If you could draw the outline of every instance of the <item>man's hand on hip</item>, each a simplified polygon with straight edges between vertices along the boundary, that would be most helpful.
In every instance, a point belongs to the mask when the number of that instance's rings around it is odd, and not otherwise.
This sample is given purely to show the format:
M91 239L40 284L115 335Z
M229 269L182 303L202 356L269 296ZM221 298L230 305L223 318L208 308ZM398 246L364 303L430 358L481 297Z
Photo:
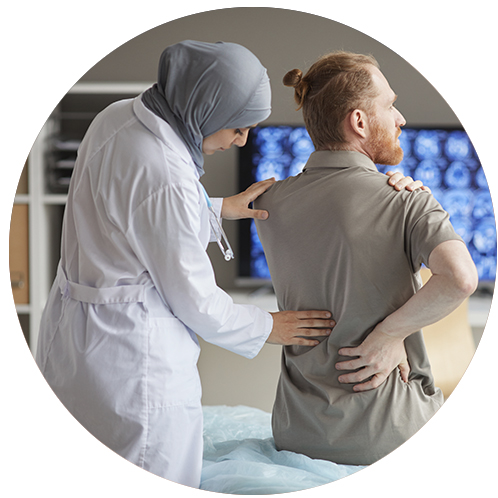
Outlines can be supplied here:
M407 359L403 339L380 332L378 325L367 337L360 346L353 348L342 348L337 352L343 356L355 357L354 359L342 361L336 364L337 370L356 371L339 376L339 382L347 384L356 384L353 388L355 392L360 392L375 389L383 383L395 368L399 367L401 377L404 382L408 382L408 377L410 370Z

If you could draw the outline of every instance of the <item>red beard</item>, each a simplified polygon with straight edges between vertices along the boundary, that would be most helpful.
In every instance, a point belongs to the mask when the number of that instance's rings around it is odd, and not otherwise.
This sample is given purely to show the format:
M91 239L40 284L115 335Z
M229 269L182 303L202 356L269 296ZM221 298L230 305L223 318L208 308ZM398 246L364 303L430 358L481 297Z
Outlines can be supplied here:
M397 139L401 133L401 129L398 128L399 131L394 139L388 132L387 130L383 128L376 122L373 123L372 135L369 146L374 163L385 165L397 165L403 160L403 151L400 146Z

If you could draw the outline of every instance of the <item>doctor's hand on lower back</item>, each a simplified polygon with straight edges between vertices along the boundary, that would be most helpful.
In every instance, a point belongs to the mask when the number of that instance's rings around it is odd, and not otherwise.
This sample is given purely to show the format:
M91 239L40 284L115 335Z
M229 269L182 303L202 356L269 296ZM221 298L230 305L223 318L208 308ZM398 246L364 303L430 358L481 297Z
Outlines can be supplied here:
M335 323L331 318L331 313L327 311L283 311L270 314L273 316L273 328L266 342L270 344L289 345L316 346L320 341L309 337L329 336Z
M395 368L398 368L402 380L407 383L410 371L403 339L383 333L377 326L367 337L360 346L353 348L342 348L337 352L343 356L355 357L354 359L343 361L336 364L337 370L355 371L339 376L340 383L355 384L353 391L360 392L375 389L383 383Z
M221 218L231 220L250 218L261 219L263 220L268 218L268 212L263 210L257 210L249 208L249 206L252 202L269 188L276 181L275 178L271 178L253 184L244 191L239 194L230 197L224 198L221 211Z

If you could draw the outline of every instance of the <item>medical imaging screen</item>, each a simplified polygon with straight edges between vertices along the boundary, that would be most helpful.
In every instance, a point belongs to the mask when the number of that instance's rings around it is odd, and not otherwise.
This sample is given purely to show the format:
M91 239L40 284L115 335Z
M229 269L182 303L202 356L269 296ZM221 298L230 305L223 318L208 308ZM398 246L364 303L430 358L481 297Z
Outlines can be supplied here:
M481 281L493 281L496 276L496 228L491 198L485 175L475 150L466 132L462 129L404 128L399 140L404 152L404 160L397 166L376 165L380 172L399 171L422 182L431 189L434 196L448 213L455 229L465 242L477 267ZM251 131L247 145L240 150L240 188L245 188L252 183L272 177L281 180L300 173L314 148L306 129L299 126L263 126ZM239 276L257 279L270 279L266 259L253 222L241 225L239 236L241 256L239 267Z

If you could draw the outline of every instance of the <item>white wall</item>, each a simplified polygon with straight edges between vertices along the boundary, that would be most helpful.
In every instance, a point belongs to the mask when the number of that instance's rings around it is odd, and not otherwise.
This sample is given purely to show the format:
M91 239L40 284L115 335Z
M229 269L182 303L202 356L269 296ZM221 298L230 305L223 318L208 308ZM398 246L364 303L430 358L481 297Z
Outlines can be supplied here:
M367 36L346 26L321 17L294 11L268 8L235 8L192 15L157 27L127 42L99 62L82 77L82 81L155 81L159 56L166 46L185 39L215 42L220 40L240 43L253 51L267 68L272 83L273 101L273 113L266 123L302 123L301 113L295 111L292 90L283 86L281 81L284 74L295 67L305 70L320 56L332 50L342 49L375 55L395 92L399 95L397 106L404 115L408 125L459 125L458 119L434 88L415 69L389 49ZM244 404L271 410L280 364L280 348L267 345L256 359L249 361L203 342L199 367L203 383L205 404ZM237 192L237 151L231 150L206 158L206 174L202 180L211 196L227 196ZM236 272L236 262L225 263L217 247L209 249L219 285L226 289L233 289ZM225 228L237 255L237 222L225 222Z

